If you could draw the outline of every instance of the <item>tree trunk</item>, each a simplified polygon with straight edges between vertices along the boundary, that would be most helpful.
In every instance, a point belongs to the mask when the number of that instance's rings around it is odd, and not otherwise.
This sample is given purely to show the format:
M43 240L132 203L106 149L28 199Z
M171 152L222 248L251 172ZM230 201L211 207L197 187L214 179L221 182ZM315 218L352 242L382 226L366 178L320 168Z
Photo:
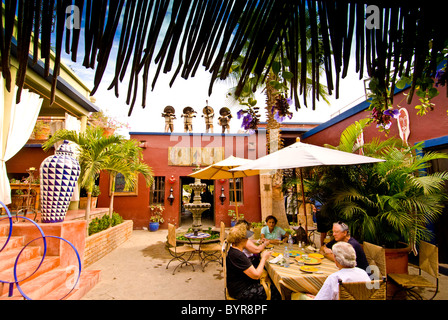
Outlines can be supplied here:
M109 207L109 214L110 218L112 218L113 212L114 195L114 191L112 189L111 194L111 195Z
M91 198L92 198L91 194L92 194L91 192L87 192L87 205L85 213L85 219L87 223L87 229L88 232L89 225L90 220L91 202ZM87 235L88 235L88 233L87 231Z
M271 112L271 108L275 103L278 92L270 85L270 81L274 79L275 75L269 74L266 80L266 104L267 126L267 152L271 153L281 149L283 144L280 133L280 125L274 118ZM282 191L283 175L281 170L276 170L276 173L272 177L272 207L270 213L278 219L278 226L285 228L289 227L289 225L286 214L283 192Z

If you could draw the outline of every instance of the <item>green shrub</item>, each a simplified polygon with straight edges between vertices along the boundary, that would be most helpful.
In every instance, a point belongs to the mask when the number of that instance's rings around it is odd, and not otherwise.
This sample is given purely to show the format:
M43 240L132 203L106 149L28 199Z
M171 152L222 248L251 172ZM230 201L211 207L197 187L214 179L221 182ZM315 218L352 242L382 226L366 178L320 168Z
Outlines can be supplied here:
M113 211L112 218L110 218L107 214L102 217L101 219L97 217L93 219L92 220L89 225L88 231L89 235L91 235L97 233L106 229L117 225L123 222L123 218L117 213Z

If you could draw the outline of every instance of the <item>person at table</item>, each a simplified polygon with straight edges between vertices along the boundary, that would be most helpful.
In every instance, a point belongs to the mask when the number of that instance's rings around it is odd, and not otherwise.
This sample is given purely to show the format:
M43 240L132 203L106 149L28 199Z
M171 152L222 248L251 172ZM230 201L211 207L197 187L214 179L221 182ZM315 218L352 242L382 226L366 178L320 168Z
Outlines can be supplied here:
M339 286L338 281L342 279L342 282L364 282L372 280L363 269L356 267L357 259L356 253L352 245L347 242L341 241L333 245L333 253L335 263L339 270L328 277L314 299L315 300L339 300Z
M340 242L346 242L352 245L356 253L356 257L357 267L362 268L360 269L366 270L369 265L365 254L361 246L357 240L350 236L349 229L346 223L340 222L335 222L332 227L334 239L329 242L321 247L321 253L327 258L335 262L334 254L332 249L335 243Z
M255 268L259 265L260 260L260 256L259 254L269 245L270 241L267 239L263 239L258 245L255 240L249 239L248 240L244 249L243 248L243 252L251 261ZM250 231L250 225L248 221L244 220L239 220L236 224L236 225L243 224L245 225L247 230Z
M255 268L252 263L243 252L249 238L253 235L253 231L248 231L245 224L239 224L229 230L227 240L231 245L227 254L226 260L227 272L227 287L229 295L237 299L248 300L265 300L267 297L264 288L260 283L259 280L263 272L265 263L271 256L271 250L264 250L261 254L259 266ZM273 299L273 286L271 286L271 299Z
M265 238L269 240L271 244L279 244L286 241L287 237L286 236L286 231L276 225L278 220L275 216L270 215L265 220L267 225L262 228L260 236L263 242Z

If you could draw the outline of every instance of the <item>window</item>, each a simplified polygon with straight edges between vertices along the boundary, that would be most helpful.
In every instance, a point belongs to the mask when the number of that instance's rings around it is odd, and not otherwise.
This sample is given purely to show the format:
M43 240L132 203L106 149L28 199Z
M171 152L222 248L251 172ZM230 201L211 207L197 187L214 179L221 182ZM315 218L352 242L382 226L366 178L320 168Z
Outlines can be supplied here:
M235 202L234 195L235 193L236 191L236 202L238 203L242 203L243 201L243 179L241 178L236 178L235 181L235 191L234 193L234 184L233 179L229 179L229 198L230 203L234 203Z
M155 177L154 178L154 182L151 187L150 192L150 204L159 204L164 205L165 193L165 177L161 176L157 176Z
M121 173L117 173L117 174L115 178L115 186L114 195L117 196L133 196L138 195L137 189L138 183L138 177L137 175L137 180L135 186L130 190L124 190L125 182L124 177ZM110 179L110 186L109 195L111 195L112 189L112 176Z

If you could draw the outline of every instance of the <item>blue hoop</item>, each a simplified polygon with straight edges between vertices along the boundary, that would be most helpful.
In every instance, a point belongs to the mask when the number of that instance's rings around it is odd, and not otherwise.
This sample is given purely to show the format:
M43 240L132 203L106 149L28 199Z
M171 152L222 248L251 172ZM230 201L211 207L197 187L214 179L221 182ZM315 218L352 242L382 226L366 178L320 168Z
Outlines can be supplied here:
M25 245L18 254L14 264L13 272L14 276L14 281L6 281L0 280L0 283L6 283L10 285L9 292L9 296L12 296L13 290L13 284L17 284L15 285L23 297L28 300L33 300L25 294L19 284L21 282L29 278L35 274L42 264L46 256L47 250L47 244L46 237L56 238L64 241L70 245L74 251L77 257L78 263L78 276L74 285L72 289L65 295L59 300L61 300L68 296L76 287L79 281L82 269L80 256L74 245L67 240L63 238L55 236L46 236L40 226L32 220L26 217L19 216L16 218L23 218L29 221L35 225L38 229L41 234L41 237L32 240ZM31 243L41 238L42 238L44 244L44 248L41 261L35 270L27 277L18 281L17 277L17 266L20 256L25 248ZM8 237L0 252L5 248L9 241L12 235L12 231L13 225L12 217L10 211L4 203L0 201L0 204L5 208L8 218L1 218L0 221L5 219L9 219L9 232Z

